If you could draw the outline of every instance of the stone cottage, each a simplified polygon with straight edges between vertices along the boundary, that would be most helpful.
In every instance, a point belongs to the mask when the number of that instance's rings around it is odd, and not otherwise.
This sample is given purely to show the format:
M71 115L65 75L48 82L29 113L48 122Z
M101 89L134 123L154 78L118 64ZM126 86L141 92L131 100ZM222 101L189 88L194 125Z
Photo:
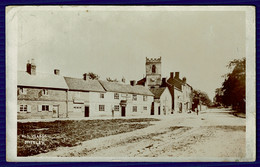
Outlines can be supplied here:
M67 117L67 106L68 108L67 99L67 95L68 87L64 79L60 74L60 71L57 69L55 69L53 74L40 73L36 71L36 64L32 58L31 63L29 60L26 66L26 71L18 71L17 76L17 108L18 116L17 114L18 119L31 118L56 118Z

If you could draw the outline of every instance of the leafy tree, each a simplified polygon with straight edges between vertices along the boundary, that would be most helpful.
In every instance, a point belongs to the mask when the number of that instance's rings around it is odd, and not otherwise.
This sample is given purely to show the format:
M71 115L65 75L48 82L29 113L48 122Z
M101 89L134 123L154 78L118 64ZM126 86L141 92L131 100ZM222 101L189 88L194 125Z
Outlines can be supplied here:
M246 59L244 58L240 59L234 59L232 62L231 60L227 66L230 70L231 72L227 74L224 76L225 78L224 82L223 82L221 90L223 91L222 99L222 103L226 106L232 106L233 109L243 112L245 112L245 81Z
M90 78L88 79L97 80L101 77L100 76L92 72L88 72L90 73L87 73L87 76Z
M115 78L116 79L112 79L109 77L105 79L109 82L120 82Z
M212 104L212 103L207 94L208 93L202 92L204 91L196 90L194 88L193 92L193 96L192 94L193 98L193 104L195 107L200 104L208 106L211 106Z

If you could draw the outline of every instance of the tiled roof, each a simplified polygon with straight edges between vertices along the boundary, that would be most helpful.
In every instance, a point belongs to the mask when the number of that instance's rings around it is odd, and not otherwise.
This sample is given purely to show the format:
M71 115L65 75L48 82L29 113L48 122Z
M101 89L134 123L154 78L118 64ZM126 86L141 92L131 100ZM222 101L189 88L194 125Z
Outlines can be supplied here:
M38 87L49 88L66 89L68 89L68 87L63 77L58 75L52 74L41 73L37 72L36 75L31 75L24 71L18 71L17 74L17 85L20 86Z
M154 98L156 99L160 99L160 97L166 88L167 87L162 87L158 88L151 88L150 91L154 94Z
M182 91L182 87L183 83L182 80L175 78L169 78L167 81L169 84L177 88L181 91Z
M102 86L98 81L99 80L94 80L88 79L86 80L78 78L64 77L67 84L70 90L88 91L103 92L105 92L104 88Z
M149 89L143 86L138 85L132 86L127 84L123 84L115 82L99 81L102 85L106 91L114 92L127 93L135 94L148 95L153 96L153 94L151 93Z
M142 79L138 81L137 80L137 85L143 85L144 86L146 82L146 77Z

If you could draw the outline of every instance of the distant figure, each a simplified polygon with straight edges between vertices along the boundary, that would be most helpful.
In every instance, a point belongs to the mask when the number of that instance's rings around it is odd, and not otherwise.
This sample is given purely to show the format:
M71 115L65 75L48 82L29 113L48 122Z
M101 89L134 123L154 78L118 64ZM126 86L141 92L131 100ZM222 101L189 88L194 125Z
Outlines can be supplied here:
M196 108L195 107L195 111L197 114L198 115L199 110Z
M112 107L112 117L114 117L114 109Z

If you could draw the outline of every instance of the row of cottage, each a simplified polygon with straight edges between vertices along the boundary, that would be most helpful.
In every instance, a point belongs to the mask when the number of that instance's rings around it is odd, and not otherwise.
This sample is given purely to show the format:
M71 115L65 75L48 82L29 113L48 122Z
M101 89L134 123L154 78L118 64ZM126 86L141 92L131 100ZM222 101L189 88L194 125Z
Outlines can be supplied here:
M87 73L84 73L82 78L74 78L61 76L59 70L55 69L53 74L49 74L36 72L36 65L33 60L28 62L26 66L26 71L18 71L17 100L18 119L47 118L60 118L91 117L102 117L100 116L111 117L140 116L157 115L169 115L175 112L184 112L191 109L192 99L191 97L192 87L186 83L186 78L180 79L178 72L174 73L170 73L170 77L167 81L165 77L161 79L161 73L160 68L161 62L161 58L157 59L146 59L146 76L137 82L133 81L128 84L121 82L111 82L99 80L91 80Z

